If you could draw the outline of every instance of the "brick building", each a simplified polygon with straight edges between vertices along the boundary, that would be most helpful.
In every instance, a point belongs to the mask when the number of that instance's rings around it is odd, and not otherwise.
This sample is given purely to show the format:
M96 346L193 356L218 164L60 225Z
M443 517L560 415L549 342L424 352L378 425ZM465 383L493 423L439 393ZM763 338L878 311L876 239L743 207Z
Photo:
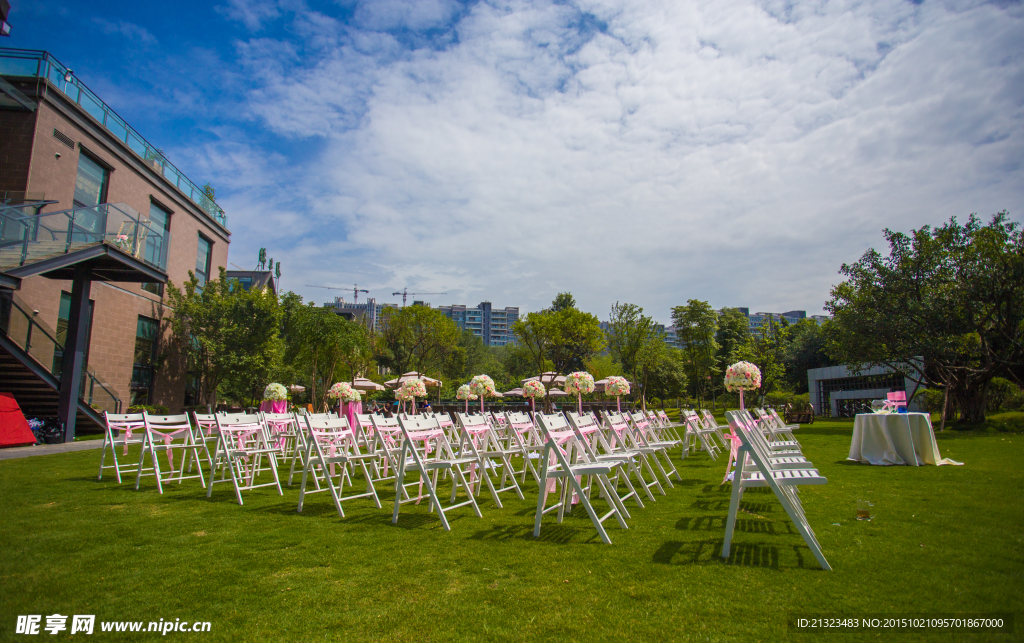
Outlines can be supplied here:
M182 285L191 269L201 282L216 276L227 261L230 238L226 217L216 203L52 56L42 51L0 49L0 202L10 207L33 202L39 215L73 210L69 220L75 222L90 213L124 211L144 223L144 229L165 232L137 242L136 257L148 258L158 252L169 282ZM96 396L95 405L110 411L115 397L125 409L131 404L163 404L176 411L186 403L187 365L170 347L166 293L163 284L94 282L91 291L92 312L86 361L91 384L101 384L105 394ZM22 280L13 297L17 308L33 316L38 328L60 340L66 329L71 282L33 275ZM60 345L53 348L53 370L60 371ZM49 356L31 353L45 367ZM101 204L125 204L109 210Z

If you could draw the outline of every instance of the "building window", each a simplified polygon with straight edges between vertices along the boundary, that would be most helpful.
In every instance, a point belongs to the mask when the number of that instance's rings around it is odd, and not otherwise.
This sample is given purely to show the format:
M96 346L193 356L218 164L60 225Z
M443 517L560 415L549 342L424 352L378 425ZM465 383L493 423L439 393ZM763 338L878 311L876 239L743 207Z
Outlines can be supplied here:
M106 202L109 177L109 170L84 153L80 153L74 195L74 207L92 207Z
M167 252L170 226L171 213L155 203L151 202L149 217L151 230L147 235L145 245L145 260L159 266L161 257ZM157 295L163 295L163 283L142 283L142 289Z
M158 320L139 315L137 322L137 333L135 343L131 388L131 405L144 404L148 405L151 401L154 366L159 328Z
M72 294L61 291L56 329L56 341L52 369L52 374L59 379L62 371L64 353L63 348L66 342L69 323ZM83 372L88 363L89 348L91 341L91 325L94 302L89 299L89 310L87 318L85 357L83 364Z
M74 208L94 208L107 200L107 191L109 179L109 170L84 153L80 153L79 158L73 201ZM72 241L91 242L101 240L106 231L102 229L104 220L98 211L87 211L76 213L75 220L76 231L72 235Z
M211 268L212 254L212 242L201 235L198 236L198 248L195 275L201 288L209 281Z

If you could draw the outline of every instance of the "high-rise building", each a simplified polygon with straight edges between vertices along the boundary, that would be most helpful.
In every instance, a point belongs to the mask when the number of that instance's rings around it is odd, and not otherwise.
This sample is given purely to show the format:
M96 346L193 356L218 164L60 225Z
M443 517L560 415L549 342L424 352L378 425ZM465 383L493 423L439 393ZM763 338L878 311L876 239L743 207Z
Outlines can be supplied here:
M398 304L388 303L378 303L375 298L367 298L365 302L361 303L346 302L343 297L336 297L333 306L336 313L353 321L358 321L364 323L375 332L379 332L382 328L382 311L386 308L398 308Z
M512 331L512 326L519 318L519 307L508 307L501 309L494 308L491 302L485 301L473 308L462 305L441 306L436 308L453 320L460 329L469 331L482 339L485 345L492 346L501 346L516 342L515 337Z
M793 325L807 318L806 311L798 310L789 311L781 313L763 312L750 313L749 308L741 307L736 309L748 318L749 329L750 333L755 336L760 337L770 320L777 324L784 319L788 325ZM830 318L822 315L815 315L810 317L820 325ZM722 308L715 312L720 315L722 312Z

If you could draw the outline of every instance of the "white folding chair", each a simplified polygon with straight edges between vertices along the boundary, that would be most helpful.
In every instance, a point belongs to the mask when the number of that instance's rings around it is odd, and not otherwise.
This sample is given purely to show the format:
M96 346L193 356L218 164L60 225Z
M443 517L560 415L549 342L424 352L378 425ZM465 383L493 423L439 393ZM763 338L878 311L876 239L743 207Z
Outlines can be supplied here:
M610 449L613 454L621 454L639 458L639 478L643 485L650 500L655 500L650 490L655 487L662 496L667 495L661 483L657 474L651 464L651 460L657 457L658 448L644 446L638 443L625 416L619 413L607 413L603 424L604 436L604 442ZM650 483L642 473L645 468L649 475Z
M631 434L637 445L646 449L651 449L652 455L651 459L669 487L675 488L670 479L674 473L678 481L683 481L668 452L682 445L686 452L685 443L680 440L672 439L662 439L650 430L650 422L641 412L625 413L622 416L630 420Z
M634 476L641 487L645 489L650 500L654 500L636 464L640 454L628 454L622 451L614 452L612 448L605 440L601 427L592 413L579 414L571 411L564 414L576 436L577 443L584 448L590 461L614 464L615 468L608 475L611 492L616 494L618 504L622 509L624 518L631 518L625 503L631 497L641 509L645 507L630 479L630 475ZM620 481L625 485L626 491L624 495L618 493Z
M454 448L455 457L472 457L476 459L476 465L470 467L470 484L472 488L475 479L478 494L481 481L485 482L496 505L499 509L503 507L499 494L508 491L514 491L520 499L524 497L515 478L509 456L515 451L503 449L491 425L485 416L456 413L456 424L459 429L459 442ZM493 484L489 470L502 467L502 474L497 489ZM496 464L491 458L498 458L501 462ZM504 487L507 480L511 483Z
M557 510L557 522L562 523L567 510L571 512L573 499L583 507L602 541L607 544L612 544L602 523L613 515L622 529L629 529L623 517L625 510L618 502L617 495L610 490L611 484L607 476L616 465L612 462L592 462L565 417L560 414L548 415L537 412L535 419L545 441L541 472L541 481L535 518L534 537L540 537L543 515ZM590 489L597 484L599 495L609 505L609 511L603 516L598 515L591 502ZM560 489L557 502L547 508L548 480L560 482ZM581 484L584 476L588 478L587 485Z
M735 412L729 411L730 425L736 429L741 442L737 459L721 557L728 559L743 491L750 487L770 487L821 566L826 570L831 569L810 526L796 491L799 485L819 485L827 483L827 479L814 468L781 468L774 464L762 436L756 431L751 431L744 422L738 422L734 425L731 417ZM753 466L747 465L748 459Z
M205 443L196 438L196 430L192 425L187 414L160 416L153 416L144 411L144 433L141 457L138 465L135 489L139 489L141 478L145 475L151 475L155 477L159 494L163 494L163 483L176 480L179 484L186 479L199 479L203 488L207 488L202 471L202 460L199 451L205 448ZM161 450L166 453L169 468L166 479L162 473L158 454ZM180 449L181 455L176 477L174 449ZM144 470L144 464L147 454L151 457L152 467ZM191 473L194 464L197 472L191 475L185 475L186 465Z
M509 447L515 446L523 459L523 465L521 470L512 472L520 476L520 482L525 484L527 472L531 473L537 483L540 484L539 470L535 461L540 459L545 444L540 438L533 421L527 413L519 412L505 412L505 418L506 434L509 440Z
M702 449L708 453L712 460L716 460L721 450L719 446L713 441L714 429L709 429L704 426L695 412L688 410L684 410L683 414L686 424L686 433L696 438L699 442Z
M372 461L375 455L361 453L356 436L348 424L347 417L317 418L305 417L309 435L303 460L304 465L297 511L301 513L304 505L305 495L329 490L339 516L344 517L342 502L359 498L372 498L376 507L380 509L381 505L373 484L373 478L367 466L367 461ZM366 488L366 492L351 494L345 498L343 490L347 478L352 485L349 468L350 464L358 464L363 471ZM310 476L325 483L325 489L318 484L314 490L307 489L308 480ZM336 474L334 465L340 465Z
M144 430L145 423L143 414L111 414L104 411L105 427L98 478L101 481L104 469L113 469L118 483L122 483L121 474L136 470L142 459L142 453L140 452L138 461L128 461L129 446L142 445L145 438L141 435L133 435L133 433L141 434ZM114 465L104 465L106 454L109 447ZM117 442L123 446L122 461L119 461L116 450Z
M436 418L399 420L399 427L402 435L401 444L397 459L396 488L392 524L397 523L401 504L414 501L418 503L425 487L432 511L436 510L444 531L451 531L446 512L465 506L471 506L477 517L483 517L466 478L464 467L477 463L476 457L456 457L447 438L446 433L440 426ZM452 490L448 507L442 504L437 492L438 475L442 470L452 474ZM420 484L420 495L414 500L405 488ZM405 477L410 471L419 474L419 482L405 483ZM466 492L467 500L455 503L459 488Z
M278 474L277 461L278 449L270 444L267 435L266 427L257 415L238 414L230 415L215 415L218 432L218 438L212 462L207 497L211 497L215 483L226 482L224 479L216 480L214 473L217 466L224 465L229 471L239 506L243 504L242 491L269 486L275 487L280 495L283 495ZM269 468L273 478L272 482L256 484L256 477L262 473L262 463L264 457L269 460Z

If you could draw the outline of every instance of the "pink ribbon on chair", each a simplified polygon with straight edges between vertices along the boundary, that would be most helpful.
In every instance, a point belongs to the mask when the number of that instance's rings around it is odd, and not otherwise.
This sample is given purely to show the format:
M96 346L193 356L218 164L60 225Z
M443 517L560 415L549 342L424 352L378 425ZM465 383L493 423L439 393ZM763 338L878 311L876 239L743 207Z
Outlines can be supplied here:
M167 452L168 463L172 474L175 472L173 456L173 451L170 447L176 437L180 434L188 431L190 429L183 428L176 431L165 433L152 429L151 430L154 434L162 439L165 446L168 447Z

